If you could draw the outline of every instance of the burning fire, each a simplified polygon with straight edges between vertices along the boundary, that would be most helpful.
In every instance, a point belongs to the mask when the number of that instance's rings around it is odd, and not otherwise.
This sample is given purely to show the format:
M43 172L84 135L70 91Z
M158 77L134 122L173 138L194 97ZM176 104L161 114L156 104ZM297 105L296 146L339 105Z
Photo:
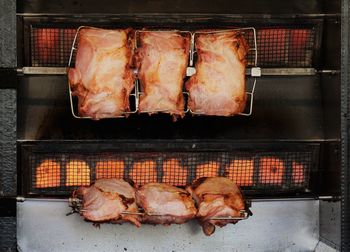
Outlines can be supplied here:
M152 160L145 160L147 161L143 161L135 162L129 174L129 176L136 184L141 185L148 183L155 182L157 182L157 177L156 162Z
M238 159L232 161L226 170L227 172L227 177L235 182L237 185L242 186L251 186L254 184L253 183L254 161L250 159Z
M260 159L260 182L264 184L275 184L280 185L281 183L282 185L285 168L284 162L281 159L273 157L265 157Z
M215 161L209 161L208 163L202 164L197 166L196 171L196 178L205 177L214 177L219 176L220 163Z
M44 160L36 169L36 182L35 187L38 188L43 188L56 187L60 186L60 165L59 163L49 159L48 160Z
M96 179L107 178L123 178L124 176L124 172L125 164L123 160L107 160L105 161L101 161L97 162L96 167Z
M66 166L66 186L73 186L90 185L90 168L86 162L78 160L71 160Z
M33 30L34 34L33 35L34 48L35 52L33 56L41 63L46 64L55 63L55 61L57 61L58 56L55 55L55 49L59 47L59 40L60 30L57 28L39 28L41 29L37 29Z
M286 167L284 161L277 157L261 157L259 161L259 183L269 185L282 185L284 182L284 176L286 171ZM254 159L235 159L225 166L225 176L232 180L239 186L254 186ZM48 159L41 162L35 171L35 188L44 188L57 187L61 186L61 168L60 163L51 159ZM162 182L178 186L185 186L188 181L189 170L182 166L181 159L171 158L162 162ZM73 186L90 185L90 167L85 161L79 160L71 160L65 165L66 171L65 186ZM155 160L141 160L133 163L128 175L136 184L141 185L153 182L157 182L157 164ZM126 170L126 165L123 160L113 159L107 159L96 162L96 179L107 178L123 178ZM196 166L196 178L220 176L220 168L222 164L216 161L210 161ZM291 182L296 185L302 185L305 181L305 168L303 164L293 160L292 165Z
M303 165L298 163L294 161L293 160L292 167L292 179L293 183L298 184L304 183L305 180L304 175L304 167Z
M162 182L178 186L185 186L187 182L188 171L181 166L181 164L180 160L176 159L170 159L163 162L163 173Z

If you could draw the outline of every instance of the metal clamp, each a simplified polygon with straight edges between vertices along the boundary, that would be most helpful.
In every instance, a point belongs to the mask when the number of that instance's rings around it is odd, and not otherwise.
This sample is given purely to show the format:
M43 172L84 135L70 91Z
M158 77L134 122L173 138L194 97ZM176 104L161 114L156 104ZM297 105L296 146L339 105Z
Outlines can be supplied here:
M85 28L94 29L98 29L98 28L86 26L80 26L77 30L77 31L74 37L70 53L68 65L68 68L72 68L72 60L76 53L78 48L77 47L77 42L80 30ZM137 112L138 110L138 84L137 86L135 82L135 86L132 93L131 92L130 97L134 95L135 105L134 103L135 108L133 111L129 111L121 112L121 116L114 116L109 118L125 118L127 114L133 114ZM74 118L81 119L92 119L92 117L88 116L80 116L75 113L73 98L73 96L70 84L68 79L69 96L70 100L71 112Z
M255 28L251 27L243 28L210 31L196 32L184 31L172 30L136 30L134 36L135 42L135 46L134 50L138 48L138 34L146 32L167 32L171 31L188 34L190 35L191 40L189 52L189 64L186 70L186 76L191 76L195 74L196 70L194 66L194 54L196 53L195 46L195 35L200 34L221 33L233 31L237 31L243 34L249 32L253 32L253 47L250 47L249 50L254 52L254 63L252 69L251 67L250 76L254 78L252 87L251 91L246 92L247 97L249 100L249 108L247 112L238 113L239 115L246 116L250 116L253 111L254 93L257 80L256 77L261 77L261 69L257 65L257 41L256 32ZM133 91L129 96L134 96L135 105L134 105L135 109L132 111L122 112L122 115L109 118L125 118L127 114L142 113L150 113L165 112L165 113L170 112L166 110L146 111L139 111L139 102L140 96L144 93L140 89L140 84L138 78L135 81L135 87ZM99 28L84 26L80 26L77 31L74 37L73 43L71 49L68 65L70 69L72 66L72 60L77 50L77 40L79 35L79 31L84 28L95 29ZM75 113L72 90L68 80L69 91L71 110L72 114L75 118L82 119L92 119L92 117L86 116L79 116ZM197 111L193 111L186 107L184 113L189 113L199 115L203 115L203 113ZM189 96L189 92L183 92L184 96Z

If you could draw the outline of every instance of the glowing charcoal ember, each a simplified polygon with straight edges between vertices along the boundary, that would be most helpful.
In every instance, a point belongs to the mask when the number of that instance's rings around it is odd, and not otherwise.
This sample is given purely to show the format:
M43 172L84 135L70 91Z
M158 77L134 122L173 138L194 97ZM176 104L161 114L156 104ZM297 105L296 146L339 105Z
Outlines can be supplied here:
M176 159L170 159L163 162L163 173L162 182L170 184L177 186L182 186L186 185L187 181L188 171L182 167L180 160Z
M258 52L262 52L258 54L258 62L261 62L265 64L274 66L280 64L286 64L288 61L288 48L287 43L289 42L288 37L288 29L265 28L267 29L262 29L258 30L257 35L257 40Z
M281 159L273 157L264 157L260 159L259 173L259 177L260 183L267 184L276 185L280 185L283 183L283 179L285 168L284 162Z
M218 176L220 167L220 163L218 162L212 161L206 162L208 163L198 165L196 169L196 178L207 177L214 177Z
M291 32L290 36L291 36L290 42L289 59L292 61L300 61L300 64L306 66L310 65L312 60L313 48L309 46L311 37L310 35L311 31L307 29L292 29Z
M226 169L227 177L233 181L239 186L251 186L254 184L253 183L254 161L250 159L238 159L230 162L229 166Z
M125 164L123 160L106 160L102 161L98 161L96 164L96 179L107 178L123 178L124 176L124 174Z
M36 177L35 183L35 187L38 188L43 188L56 187L60 186L60 165L58 162L48 159L49 160L45 160L36 168L35 179Z
M294 161L293 160L292 167L292 180L294 184L301 184L305 182L304 168L303 164L298 163Z
M66 168L66 186L73 186L90 185L90 168L86 162L78 160L72 160L67 163Z
M135 183L139 185L143 185L147 183L156 182L157 182L157 177L156 162L152 160L146 160L144 161L139 161L134 163L130 172L129 171L129 176Z
M60 29L54 28L42 28L38 29L33 29L33 37L32 60L34 64L43 64L48 65L60 63L60 55L55 51L59 48L60 34Z

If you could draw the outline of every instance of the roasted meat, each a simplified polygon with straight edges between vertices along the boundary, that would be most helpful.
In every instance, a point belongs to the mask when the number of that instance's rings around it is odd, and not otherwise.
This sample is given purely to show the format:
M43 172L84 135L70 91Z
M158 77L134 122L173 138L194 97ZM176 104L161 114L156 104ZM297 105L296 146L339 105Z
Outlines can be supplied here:
M81 213L85 219L95 222L116 222L116 223L128 221L139 227L140 225L139 215L128 214L122 213L125 212L138 213L138 208L135 201L135 188L123 179L99 179L92 185L88 187L79 187L73 196L82 199L82 206Z
M79 31L78 42L78 49L75 62L75 68L69 69L68 76L70 85L73 91L73 95L78 96L78 108L80 116L88 116L97 119L120 116L124 112L129 111L129 96L134 86L133 77L131 66L132 60L132 46L130 42L130 30L109 30L93 28L83 28Z
M224 116L231 116L239 113L244 110L246 101L245 86L245 56L248 50L248 44L240 33L233 31L226 32L212 33L200 33L195 38L195 46L198 56L198 60L195 67L197 71L189 80L186 84L186 88L189 93L189 98L188 107L195 113L207 115Z
M211 178L202 178L198 179L190 186L187 189L195 200L197 205L198 211L197 216L202 226L203 230L206 235L210 235L214 233L215 229L215 225L222 227L230 223L236 224L237 220L228 219L222 220L215 220L215 218L226 217L240 217L241 215L240 211L245 209L245 203L238 187L229 179L222 177L213 177Z
M188 62L190 42L189 36L184 36L177 32L140 32L140 46L137 53L138 76L141 84L143 94L140 98L139 109L140 112L149 112L150 114L158 112L164 112L180 116L184 116L184 100L182 92L183 88L183 80L185 75Z
M165 225L174 223L181 224L195 217L197 211L195 207L194 202L189 193L185 190L163 183L150 183L143 186L137 191L136 196L137 204L144 210L146 214L143 218L143 222L154 224L165 224Z

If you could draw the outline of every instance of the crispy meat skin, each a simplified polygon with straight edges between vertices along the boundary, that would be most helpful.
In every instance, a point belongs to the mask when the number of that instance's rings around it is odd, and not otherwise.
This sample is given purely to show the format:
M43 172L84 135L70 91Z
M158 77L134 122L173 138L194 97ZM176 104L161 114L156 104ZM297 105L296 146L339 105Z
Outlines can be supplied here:
M134 86L132 71L130 67L132 56L132 49L128 39L130 30L110 30L91 28L82 28L79 32L79 40L78 49L76 57L75 68L69 69L68 76L71 87L74 95L78 96L78 108L80 116L89 116L96 120L120 115L122 112L129 111L129 96Z
M138 215L130 215L122 214L123 211L138 212L138 208L135 201L135 194L136 190L127 182L121 179L99 179L92 185L88 187L82 187L78 188L76 193L78 197L82 198L83 202L83 208L82 215L88 220L96 222L106 222L104 221L121 222L128 221L139 227L141 224Z
M157 214L162 216L149 216L145 215L143 222L155 224L165 224L165 225L174 223L181 224L195 217L197 211L195 207L194 202L189 193L185 190L163 183L150 183L143 186L137 191L136 196L136 200L138 205L143 208L146 213L153 214Z
M167 112L174 115L184 116L184 100L182 92L183 82L185 75L188 62L190 42L189 36L185 37L177 32L140 32L140 42L141 46L138 50L136 59L139 71L138 75L141 83L143 94L140 99L139 109L141 112L152 111L156 112L159 111Z
M242 35L234 31L230 31L222 33L202 33L195 37L195 45L198 56L198 60L196 64L196 74L193 75L186 84L186 88L190 94L188 106L193 112L207 115L224 116L231 116L239 113L244 110L246 100L245 87L245 56L248 50L248 46Z
M241 193L238 187L229 179L222 177L213 177L211 178L201 178L195 181L191 186L187 187L187 191L189 191L196 202L198 210L197 216L202 226L203 230L206 235L211 235L215 230L215 225L222 227L230 223L236 223L236 220L212 220L213 217L235 217L240 216L240 210L245 210L245 204Z

